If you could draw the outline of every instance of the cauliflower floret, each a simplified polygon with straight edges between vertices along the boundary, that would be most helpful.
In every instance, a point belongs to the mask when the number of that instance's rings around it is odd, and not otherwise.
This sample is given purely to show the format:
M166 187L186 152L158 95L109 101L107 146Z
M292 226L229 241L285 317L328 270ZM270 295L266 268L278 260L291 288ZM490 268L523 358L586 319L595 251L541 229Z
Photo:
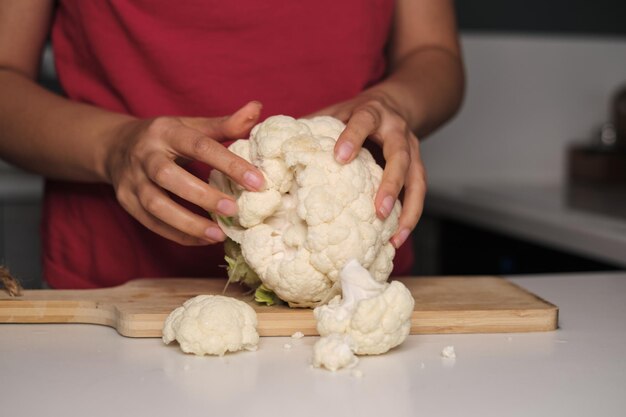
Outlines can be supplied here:
M303 123L297 123L292 117L280 115L268 118L266 121L256 126L252 129L250 137L251 141L251 145L252 159L261 158L276 158L280 156L281 151L281 147L284 141L292 137L302 134L310 134L311 132L307 125Z
M341 133L344 130L345 126L340 120L330 117L318 117L311 119L299 119L299 121L307 126L314 135L329 138L336 139Z
M323 367L331 371L335 371L342 368L352 368L358 364L358 357L354 355L351 339L345 335L333 334L329 336L320 338L314 346L313 355L313 366L318 367Z
M350 260L341 272L341 282L343 297L337 296L326 305L315 308L314 315L317 321L317 329L320 335L320 349L328 343L332 344L334 352L342 352L348 348L354 353L360 355L371 355L384 353L402 343L406 338L410 330L414 300L409 290L401 282L382 283L376 282L367 270L355 260ZM318 348L316 343L314 354L314 365L318 362L317 357L331 354L316 351ZM332 338L332 342L322 342L328 338ZM335 346L341 343L345 345L341 347ZM333 359L325 358L326 363Z
M281 194L276 190L270 189L265 191L253 192L246 191L242 192L238 200L238 204L240 208L239 213L239 221L242 226L248 228L260 224L268 217L274 213L281 203Z
M322 304L338 293L339 272L349 259L353 258L370 271L377 282L385 282L392 270L395 251L389 240L397 228L401 206L397 201L388 219L380 220L375 214L374 197L382 177L382 169L374 161L369 151L363 148L351 163L343 165L336 162L333 155L334 144L345 126L341 121L327 116L297 120L287 116L275 116L254 127L249 140L238 140L228 148L250 161L265 174L267 188L261 192L247 192L220 172L213 169L210 179L212 185L237 199L239 214L231 219L215 218L229 238L241 245L241 251L246 262L258 275L265 288L272 291L291 306L312 307Z
M242 301L229 297L214 295L201 295L188 300L180 307L171 312L164 324L162 340L168 345L172 340L177 340L183 352L199 355L223 355L227 352L233 352L241 350L256 350L259 339L256 329L257 319L254 309L249 305Z

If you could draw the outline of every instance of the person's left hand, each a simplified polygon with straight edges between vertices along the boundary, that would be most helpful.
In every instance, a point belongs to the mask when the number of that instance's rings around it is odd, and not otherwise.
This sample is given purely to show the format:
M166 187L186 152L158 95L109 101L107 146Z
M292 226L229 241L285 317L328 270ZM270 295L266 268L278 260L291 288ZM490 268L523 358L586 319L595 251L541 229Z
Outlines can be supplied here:
M391 98L381 92L365 92L353 99L333 105L317 112L310 116L329 115L346 122L346 127L338 139L334 149L336 161L346 164L354 159L367 138L381 146L386 163L382 179L374 201L377 214L381 219L388 217L403 187L404 189L403 205L398 228L391 241L397 249L405 242L410 233L416 226L421 215L426 191L426 173L420 156L419 141L412 132L406 120L397 109Z

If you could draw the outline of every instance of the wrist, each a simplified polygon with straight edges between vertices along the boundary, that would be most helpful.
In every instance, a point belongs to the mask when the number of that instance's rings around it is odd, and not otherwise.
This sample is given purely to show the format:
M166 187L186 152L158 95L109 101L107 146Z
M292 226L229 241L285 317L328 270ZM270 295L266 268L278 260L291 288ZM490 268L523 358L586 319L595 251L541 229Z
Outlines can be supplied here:
M100 146L97 147L95 161L96 159L95 167L96 173L101 181L109 184L113 184L113 177L114 167L118 165L119 158L124 152L123 150L132 131L135 130L139 119L129 116L122 116L101 133Z

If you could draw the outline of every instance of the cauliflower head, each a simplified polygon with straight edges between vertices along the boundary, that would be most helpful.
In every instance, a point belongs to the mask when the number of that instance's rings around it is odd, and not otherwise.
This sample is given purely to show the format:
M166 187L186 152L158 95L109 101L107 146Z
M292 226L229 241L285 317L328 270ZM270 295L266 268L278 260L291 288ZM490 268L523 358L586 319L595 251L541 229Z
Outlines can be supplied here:
M348 262L341 272L341 284L343 297L337 296L326 305L319 306L313 311L317 322L317 330L322 337L314 349L314 365L319 363L331 370L325 363L333 363L337 359L327 358L321 360L316 358L325 355L335 355L324 345L332 343L335 353L350 348L356 355L370 355L381 354L401 344L409 334L414 303L414 299L409 291L401 282L381 283L375 281L368 271L353 259ZM332 338L332 342L320 342L327 338ZM343 347L335 346L343 342Z
M333 153L335 143L345 126L340 120L326 116L298 120L287 116L273 116L253 128L249 140L238 140L229 147L231 151L258 167L265 174L266 188L262 191L250 193L217 170L212 171L209 181L215 187L237 199L238 215L232 218L216 218L228 237L240 245L245 263L256 273L266 289L270 290L293 307L313 307L324 303L338 293L339 272L349 259L355 259L368 270L376 282L385 282L392 270L395 251L389 240L397 228L401 206L397 201L388 219L380 220L375 213L374 198L382 177L382 168L378 166L368 150L362 149L351 163L343 165L336 162Z
M172 311L165 321L162 339L167 344L177 339L182 351L199 355L223 355L227 352L233 352L241 350L256 350L259 338L256 328L257 324L257 318L254 309L245 302L229 297L214 295L200 295L186 301L183 305Z

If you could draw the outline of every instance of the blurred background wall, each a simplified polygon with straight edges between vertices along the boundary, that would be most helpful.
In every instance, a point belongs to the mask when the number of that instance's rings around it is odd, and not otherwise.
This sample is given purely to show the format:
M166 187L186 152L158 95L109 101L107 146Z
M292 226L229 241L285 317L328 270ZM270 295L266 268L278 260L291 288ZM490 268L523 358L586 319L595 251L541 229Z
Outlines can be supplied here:
M609 102L618 87L626 85L626 1L614 0L585 1L581 0L455 0L468 79L466 100L458 117L424 143L423 150L431 182L456 181L459 177L477 181L509 180L516 181L536 180L562 182L564 173L565 146L573 141L589 140L609 117Z
M605 231L599 231L590 226L572 242L550 237L546 231L522 230L523 226L504 225L512 206L519 213L537 211L542 205L551 209L554 222L562 221L564 229L576 227L570 219L559 219L559 215L575 212L566 200L570 194L567 153L572 144L598 142L601 126L610 120L612 100L618 89L626 86L626 2L617 0L582 1L550 0L456 0L456 4L467 73L467 94L462 110L454 120L423 142L422 150L429 177L430 190L425 213L414 236L418 260L415 272L425 274L501 274L578 271L623 268L626 262L626 254L620 262L617 248L609 246L617 241L624 245L626 238L623 234L601 241L605 248L572 251L573 247L589 249L594 244L583 240L605 233L612 226L626 230L626 206L623 198L599 192L589 200L599 201L602 209L618 217L594 216L594 223L604 223ZM445 209L445 204L462 206L463 198L439 192L457 188L469 197L477 195L477 214L463 214L461 209ZM505 208L494 209L496 220L489 219L490 202ZM612 250L613 257L604 256L603 249ZM571 231L563 229L561 235L565 236Z

